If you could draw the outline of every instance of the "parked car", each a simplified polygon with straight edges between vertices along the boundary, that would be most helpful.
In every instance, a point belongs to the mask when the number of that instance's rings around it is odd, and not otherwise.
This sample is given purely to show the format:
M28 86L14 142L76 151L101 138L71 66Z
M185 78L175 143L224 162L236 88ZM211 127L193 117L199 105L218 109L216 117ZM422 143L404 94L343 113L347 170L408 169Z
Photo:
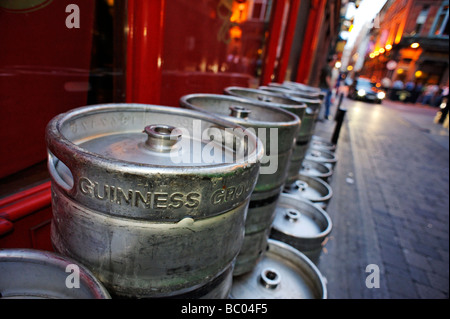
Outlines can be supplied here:
M370 81L370 79L360 77L355 80L349 87L348 97L355 100L372 101L370 102L382 103L382 100L386 97L386 93L382 90L377 87L375 83Z

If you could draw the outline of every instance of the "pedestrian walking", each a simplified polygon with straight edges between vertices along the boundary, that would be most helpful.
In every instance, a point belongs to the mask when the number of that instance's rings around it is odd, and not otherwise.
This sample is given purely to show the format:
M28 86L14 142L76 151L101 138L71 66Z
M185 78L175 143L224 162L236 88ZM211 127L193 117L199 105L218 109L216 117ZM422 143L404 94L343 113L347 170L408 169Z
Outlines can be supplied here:
M326 93L325 102L325 108L324 112L323 119L327 120L330 119L330 112L332 92L333 85L332 82L332 72L334 65L334 59L330 57L327 60L327 64L322 68L320 76L319 88L325 93Z

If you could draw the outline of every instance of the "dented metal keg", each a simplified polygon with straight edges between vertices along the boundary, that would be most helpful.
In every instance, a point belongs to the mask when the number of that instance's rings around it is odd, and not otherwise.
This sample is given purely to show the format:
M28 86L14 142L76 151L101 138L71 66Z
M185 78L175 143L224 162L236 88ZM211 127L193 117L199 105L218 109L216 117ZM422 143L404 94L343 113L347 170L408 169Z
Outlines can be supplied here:
M319 178L298 174L296 179L294 183L290 185L286 185L283 192L296 196L307 199L316 204L323 209L326 210L329 201L333 195L332 189L330 185Z
M52 201L53 215L51 237L55 250L80 262L90 269L114 296L136 298L191 296L198 297L212 295L225 297L230 286L217 283L218 277L230 283L229 274L243 241L245 221L249 200L259 174L259 168L263 150L261 141L251 133L243 134L243 128L235 124L195 111L163 106L136 104L106 104L78 108L55 117L47 126L46 137L49 158L48 165L52 180ZM214 292L204 290L214 282L213 288L222 290Z
M100 281L85 267L74 260L52 252L32 249L24 249L17 248L13 249L0 249L0 298L24 299L111 299L110 295Z
M276 93L258 89L235 87L228 87L223 91L227 94L244 98L254 101L259 101L271 104L272 106L282 108L296 114L301 120L301 126L296 138L296 144L294 147L288 169L287 177L285 183L289 184L292 183L293 178L298 172L301 166L301 161L303 160L308 144L305 140L307 140L314 121L310 119L317 117L315 107L308 107L306 103L301 101L284 96Z
M316 161L312 161L305 159L302 162L302 164L301 168L298 173L303 175L308 176L319 178L327 182L332 175L333 174L333 170L324 164Z
M327 299L327 290L325 279L320 272L316 265L307 257L302 253L293 247L285 243L269 238L267 248L262 259L251 272L234 278L230 296L233 299Z
M247 216L244 243L235 263L234 274L238 275L250 271L258 261L268 238L268 232L274 218L275 207L285 181L288 167L295 139L300 127L300 119L294 114L279 108L263 105L259 102L228 95L208 94L192 94L181 97L180 102L181 107L207 112L245 127L254 131L261 140L265 150L258 179L251 197Z
M313 262L317 265L326 239L332 231L332 221L325 211L307 199L287 194L282 194L276 208L276 215L272 225L270 237L288 244L297 249L304 254Z

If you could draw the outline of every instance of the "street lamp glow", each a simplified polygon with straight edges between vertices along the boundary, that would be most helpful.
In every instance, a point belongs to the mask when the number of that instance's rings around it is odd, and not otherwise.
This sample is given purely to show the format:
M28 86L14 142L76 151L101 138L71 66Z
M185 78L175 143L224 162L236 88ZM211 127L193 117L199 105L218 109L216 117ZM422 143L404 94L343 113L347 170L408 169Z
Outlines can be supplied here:
M420 77L423 75L423 72L419 70L415 72L415 77L419 78Z
M342 65L343 64L339 61L338 60L335 64L335 68L339 69Z
M369 56L372 60L375 56L375 55L373 52L369 54Z
M385 49L384 48L380 48L379 51L379 53L383 54L385 51Z
M414 44L413 42L410 46L411 48L415 48L414 49L419 47L420 45L420 44L416 42Z
M386 51L390 51L392 49L392 45L391 44L387 44L385 47Z

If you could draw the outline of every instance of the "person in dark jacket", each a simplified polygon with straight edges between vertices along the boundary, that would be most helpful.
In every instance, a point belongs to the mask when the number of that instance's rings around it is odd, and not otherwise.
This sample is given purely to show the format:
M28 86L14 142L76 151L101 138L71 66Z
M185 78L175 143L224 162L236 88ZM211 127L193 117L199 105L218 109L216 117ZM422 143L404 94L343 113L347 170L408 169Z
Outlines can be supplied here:
M327 60L327 64L322 68L320 76L319 88L324 92L326 93L325 102L325 107L323 119L327 120L330 119L330 111L332 91L332 72L334 65L334 59L332 58L328 58Z

